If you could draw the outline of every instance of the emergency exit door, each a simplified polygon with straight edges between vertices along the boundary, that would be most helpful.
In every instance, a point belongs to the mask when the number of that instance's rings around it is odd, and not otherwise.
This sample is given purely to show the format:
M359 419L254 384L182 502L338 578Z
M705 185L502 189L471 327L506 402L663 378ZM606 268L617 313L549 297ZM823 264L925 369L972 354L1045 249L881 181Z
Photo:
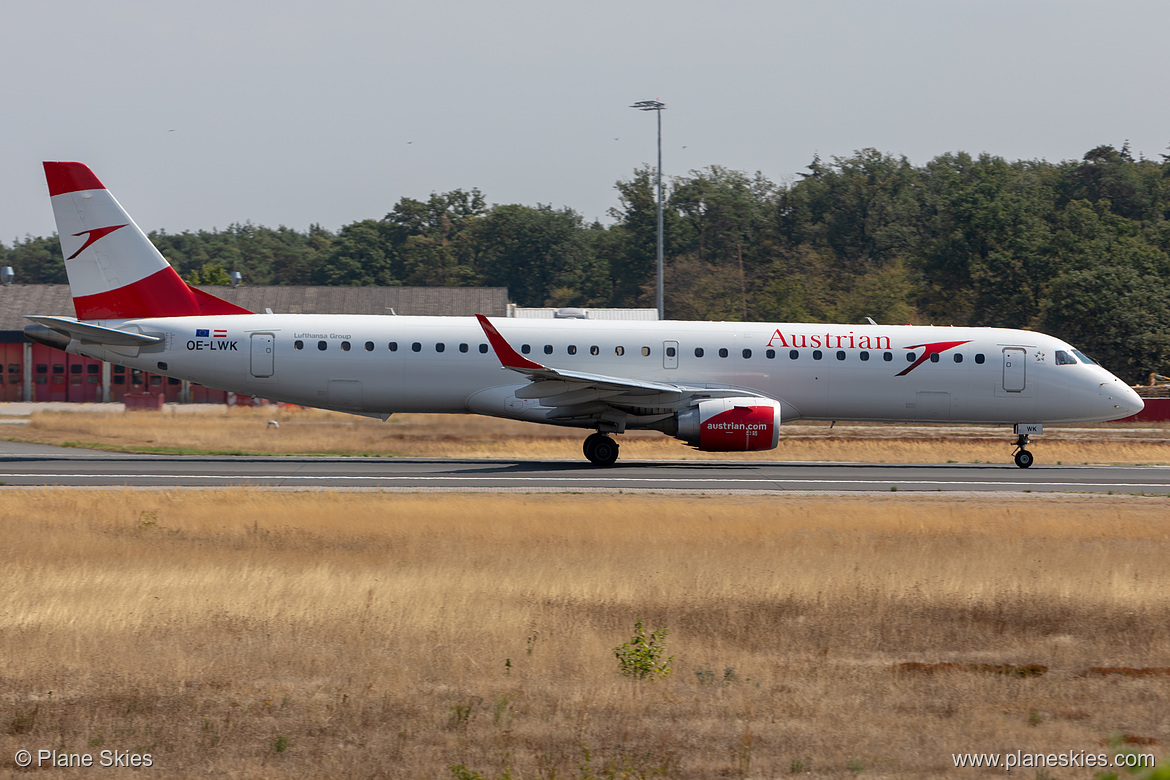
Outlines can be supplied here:
M1026 385L1026 371L1025 350L1021 348L1004 348L1003 353L1003 387L1006 392L1022 392Z
M251 334L251 374L255 377L271 377L274 372L274 336L270 334L255 334Z

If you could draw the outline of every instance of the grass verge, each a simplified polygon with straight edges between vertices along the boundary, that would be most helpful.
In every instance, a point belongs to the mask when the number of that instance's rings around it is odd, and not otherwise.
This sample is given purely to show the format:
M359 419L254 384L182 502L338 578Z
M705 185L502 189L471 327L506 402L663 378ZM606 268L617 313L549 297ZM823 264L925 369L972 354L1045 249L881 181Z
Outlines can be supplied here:
M152 754L156 772L169 777L230 776L472 777L497 778L846 776L967 777L950 764L953 752L1093 750L1115 732L1160 752L1170 739L1170 676L1159 673L1170 654L1170 538L1164 499L1109 497L937 499L926 497L851 498L338 494L236 490L185 492L11 490L0 493L0 575L5 583L0 630L0 750L139 751ZM637 619L650 631L666 629L671 675L641 681L622 676L613 650L630 640Z

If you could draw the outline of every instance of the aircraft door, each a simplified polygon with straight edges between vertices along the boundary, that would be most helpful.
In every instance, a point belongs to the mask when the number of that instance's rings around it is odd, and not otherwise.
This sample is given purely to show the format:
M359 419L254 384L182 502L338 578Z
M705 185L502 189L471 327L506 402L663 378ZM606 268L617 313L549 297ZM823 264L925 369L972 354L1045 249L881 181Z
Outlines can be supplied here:
M1003 348L1003 387L1006 392L1022 392L1026 385L1026 371L1025 350L1021 348Z
M251 350L250 370L253 377L271 377L274 373L274 338L273 334L253 333L250 340Z
M679 360L679 343L676 341L665 341L663 345L663 364L665 369L674 369L678 368Z

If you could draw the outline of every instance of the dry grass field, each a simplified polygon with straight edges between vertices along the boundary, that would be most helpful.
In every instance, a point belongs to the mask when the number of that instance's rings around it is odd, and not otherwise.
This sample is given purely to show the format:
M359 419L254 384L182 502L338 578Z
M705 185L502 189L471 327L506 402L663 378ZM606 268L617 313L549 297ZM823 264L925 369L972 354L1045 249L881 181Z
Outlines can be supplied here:
M1130 497L937 498L896 496L865 498L445 495L223 491L6 490L0 492L0 772L12 772L16 750L137 751L152 755L152 769L41 770L36 776L511 778L983 777L1004 772L953 768L954 752L1113 752L1102 741L1123 734L1141 751L1165 756L1170 739L1170 535L1165 499ZM666 629L671 675L637 682L620 676L613 648L630 639L638 618L650 629ZM1012 772L1027 778L1094 777L1093 769Z
M202 411L198 413L119 413L35 412L27 427L5 426L4 438L135 451L182 453L242 453L360 455L455 458L580 459L584 431L468 415L396 415L386 422L325 411L269 408ZM620 437L623 459L683 460L688 459L884 462L1011 462L1013 436L1009 428L858 425L797 424L783 426L781 444L776 450L754 453L703 453L656 432L634 432ZM1031 445L1039 463L1170 464L1170 427L1119 426L1069 430L1051 428ZM279 422L279 428L267 426L270 419Z

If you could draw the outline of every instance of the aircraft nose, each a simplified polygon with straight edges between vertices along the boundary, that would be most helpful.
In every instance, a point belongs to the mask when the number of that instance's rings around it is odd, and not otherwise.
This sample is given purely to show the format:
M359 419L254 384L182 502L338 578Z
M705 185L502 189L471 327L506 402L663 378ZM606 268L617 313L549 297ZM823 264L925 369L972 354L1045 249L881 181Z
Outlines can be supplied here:
M1100 385L1101 400L1111 406L1114 415L1113 419L1119 419L1136 414L1144 409L1144 401L1134 390L1119 379L1115 378Z

